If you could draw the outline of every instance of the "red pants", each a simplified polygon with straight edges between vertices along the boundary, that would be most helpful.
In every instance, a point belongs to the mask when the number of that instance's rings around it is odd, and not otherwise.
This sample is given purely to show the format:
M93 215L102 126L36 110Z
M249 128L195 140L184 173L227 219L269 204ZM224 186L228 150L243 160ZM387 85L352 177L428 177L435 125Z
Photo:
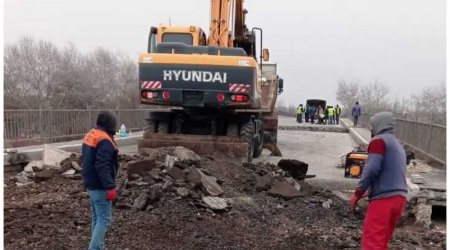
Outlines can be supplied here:
M393 234L397 222L401 216L405 208L406 202L406 198L402 196L395 196L391 197L373 200L369 204L363 228L362 241L362 250L388 250L388 244Z

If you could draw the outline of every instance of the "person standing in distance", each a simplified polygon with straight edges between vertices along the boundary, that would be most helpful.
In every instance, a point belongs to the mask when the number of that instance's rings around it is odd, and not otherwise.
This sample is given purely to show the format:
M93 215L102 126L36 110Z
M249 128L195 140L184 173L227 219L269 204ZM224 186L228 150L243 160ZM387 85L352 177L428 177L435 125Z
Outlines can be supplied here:
M356 127L358 123L358 119L361 114L361 106L360 108L359 103L357 100L356 102L352 109L352 116L354 120L354 127Z
M113 137L117 128L117 122L114 113L107 111L103 111L98 114L95 128L91 129L84 137L82 147L82 157L83 179L84 184L89 196L92 214L91 235L91 239L89 245L89 250L101 250L105 248L104 240L107 231L112 221L112 203L117 197L117 193L115 187L115 181L118 170L118 149Z
M372 137L368 147L368 157L365 163L361 178L351 199L351 208L354 212L357 203L363 196L367 192L369 203L363 227L362 240L362 249L388 249L388 245L396 226L397 221L399 220L406 206L407 187L406 178L406 154L404 149L394 134L395 120L393 114L385 111L376 114L370 118L370 125Z
M339 124L339 118L341 113L341 109L337 103L335 110L335 114L336 124Z

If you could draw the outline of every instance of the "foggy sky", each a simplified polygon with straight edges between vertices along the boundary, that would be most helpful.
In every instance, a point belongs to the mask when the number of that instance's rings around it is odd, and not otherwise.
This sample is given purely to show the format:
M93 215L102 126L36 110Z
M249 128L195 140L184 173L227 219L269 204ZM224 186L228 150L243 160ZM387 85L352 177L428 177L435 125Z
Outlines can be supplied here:
M445 81L446 58L445 25L446 0L303 0L299 1L283 0L245 0L245 6L248 10L247 21L248 27L261 27L264 31L264 46L270 49L271 62L278 62L279 74L285 81L285 91L281 97L284 102L293 104L302 103L309 98L324 98L332 103L336 103L335 97L336 87L339 80L353 80L368 83L378 80L389 86L392 96L406 97L411 94L420 92L422 88ZM104 48L127 53L137 61L138 54L145 51L149 27L168 23L170 18L172 25L198 25L208 32L209 25L209 0L126 1L110 0L80 0L74 1L52 0L4 0L4 35L5 43L16 42L22 35L50 41L63 48L70 40L83 52L88 52L100 46Z

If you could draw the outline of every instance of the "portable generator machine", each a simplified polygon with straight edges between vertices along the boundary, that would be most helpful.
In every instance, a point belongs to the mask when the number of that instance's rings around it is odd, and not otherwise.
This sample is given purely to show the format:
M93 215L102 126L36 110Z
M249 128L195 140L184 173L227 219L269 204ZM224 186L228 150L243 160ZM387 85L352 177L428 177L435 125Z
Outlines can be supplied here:
M346 155L345 166L345 178L360 178L363 171L365 161L368 157L368 153L365 151L354 151L352 152L351 152Z

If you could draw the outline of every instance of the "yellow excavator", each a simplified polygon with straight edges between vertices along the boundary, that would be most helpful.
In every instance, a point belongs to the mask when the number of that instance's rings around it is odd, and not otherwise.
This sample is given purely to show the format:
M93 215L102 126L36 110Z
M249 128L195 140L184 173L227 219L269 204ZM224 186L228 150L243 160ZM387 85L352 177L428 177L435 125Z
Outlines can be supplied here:
M153 148L165 146L184 146L203 156L211 156L215 158L230 158L240 161L250 161L261 154L264 146L275 155L282 156L276 144L278 120L275 108L277 95L282 92L283 80L276 75L276 64L262 64L262 61L269 61L269 51L262 48L262 29L256 28L249 30L245 24L245 16L247 12L243 7L243 0L211 0L211 15L210 28L208 38L202 29L196 26L180 26L162 25L150 28L147 52L140 55L139 60L140 103L157 106L161 109L149 111L145 114L146 128L143 139L138 142L138 147L141 152L143 148ZM256 39L259 32L259 43Z

